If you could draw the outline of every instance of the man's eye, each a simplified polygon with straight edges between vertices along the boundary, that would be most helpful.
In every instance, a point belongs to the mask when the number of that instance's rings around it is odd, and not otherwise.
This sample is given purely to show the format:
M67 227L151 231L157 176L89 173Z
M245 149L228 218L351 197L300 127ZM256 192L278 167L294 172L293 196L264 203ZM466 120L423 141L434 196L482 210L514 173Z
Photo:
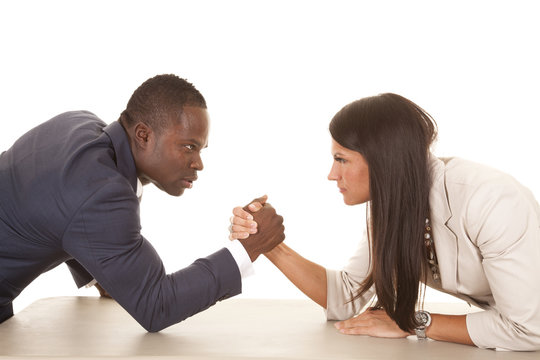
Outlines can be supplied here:
M185 148L191 151L195 149L195 146L190 144L187 144L183 146L185 147Z

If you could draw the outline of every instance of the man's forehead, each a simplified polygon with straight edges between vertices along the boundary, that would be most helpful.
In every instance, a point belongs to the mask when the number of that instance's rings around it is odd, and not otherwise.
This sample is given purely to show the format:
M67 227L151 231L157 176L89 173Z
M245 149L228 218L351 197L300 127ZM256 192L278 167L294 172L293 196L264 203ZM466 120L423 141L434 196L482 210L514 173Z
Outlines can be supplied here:
M198 107L184 106L180 115L176 120L183 126L187 128L194 127L207 127L209 123L209 117L207 109Z

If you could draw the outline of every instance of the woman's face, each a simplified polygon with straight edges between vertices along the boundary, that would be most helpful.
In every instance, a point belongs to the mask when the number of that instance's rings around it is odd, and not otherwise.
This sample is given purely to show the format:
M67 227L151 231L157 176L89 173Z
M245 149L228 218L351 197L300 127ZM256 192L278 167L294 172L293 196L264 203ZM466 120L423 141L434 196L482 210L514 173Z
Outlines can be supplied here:
M334 160L328 179L332 181L336 181L340 192L342 193L345 204L350 205L355 205L364 203L370 200L369 183L369 171L367 163L362 155L355 151L343 147L332 138L332 153Z

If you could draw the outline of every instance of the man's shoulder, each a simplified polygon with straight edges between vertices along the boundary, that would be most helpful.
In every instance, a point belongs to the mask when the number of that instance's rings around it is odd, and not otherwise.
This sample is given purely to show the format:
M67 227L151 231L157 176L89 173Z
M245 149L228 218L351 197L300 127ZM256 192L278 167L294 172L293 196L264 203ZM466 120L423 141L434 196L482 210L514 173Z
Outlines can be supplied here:
M52 118L53 119L63 120L74 119L83 119L96 120L102 122L104 122L102 120L98 118L95 114L87 110L74 110L72 111L67 111L59 114Z
M75 111L70 111L59 114L42 124L43 127L55 127L60 125L65 128L87 126L99 127L100 129L106 126L106 123L93 113L89 111L85 110L79 110Z

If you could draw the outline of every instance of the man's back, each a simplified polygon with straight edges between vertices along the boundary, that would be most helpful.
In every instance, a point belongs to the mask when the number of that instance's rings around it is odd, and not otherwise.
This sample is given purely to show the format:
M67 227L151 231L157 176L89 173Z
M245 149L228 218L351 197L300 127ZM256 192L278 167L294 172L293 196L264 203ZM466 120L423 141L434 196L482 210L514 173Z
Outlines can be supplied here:
M65 229L74 213L93 192L103 184L99 184L116 173L114 169L115 165L109 153L113 152L108 136L102 131L106 124L89 112L70 112L59 115L29 131L14 143L12 147L0 155L0 281L0 301L5 302L12 299L38 275L70 258L63 248L62 239Z
M86 112L73 112L60 115L26 133L8 150L0 155L0 322L12 315L11 302L35 277L63 262L73 258L94 278L147 330L156 331L182 320L214 304L217 300L238 294L242 288L238 267L228 250L223 249L175 273L167 275L160 258L148 241L140 233L139 206L136 194L137 174L126 133L118 121L107 126L93 114Z

